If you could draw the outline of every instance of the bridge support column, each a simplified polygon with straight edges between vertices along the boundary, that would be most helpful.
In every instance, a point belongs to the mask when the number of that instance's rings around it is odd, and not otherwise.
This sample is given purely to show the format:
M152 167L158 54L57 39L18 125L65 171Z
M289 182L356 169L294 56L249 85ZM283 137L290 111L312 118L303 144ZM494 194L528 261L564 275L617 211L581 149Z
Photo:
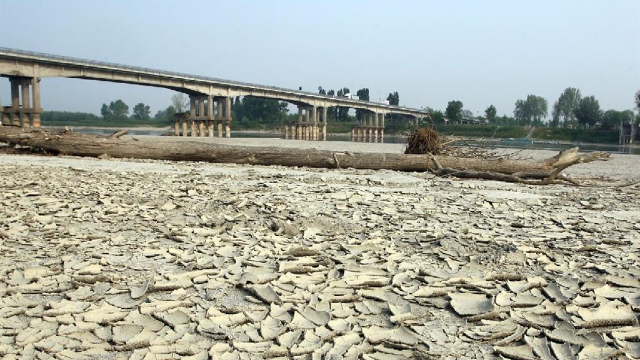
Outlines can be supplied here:
M36 77L8 77L11 84L11 106L7 106L0 109L2 115L0 116L2 123L6 125L21 126L25 128L41 126L41 120L40 115L42 111L40 104L40 90L39 83L40 79Z
M33 107L32 120L32 124L34 128L41 128L41 113L42 111L40 103L40 79L33 77L32 80L32 97Z
M182 135L183 137L187 137L188 135L188 122L189 120L185 118L183 118L182 121Z
M30 80L25 79L21 81L22 99L22 107L20 111L21 116L22 120L22 128L30 128L30 118L29 109L31 108L30 97Z
M309 140L309 129L308 125L310 122L310 106L307 106L305 110L305 114L303 132L303 140Z
M19 86L20 86L18 78L10 78L11 86L11 100L12 98L11 111L10 116L12 125L16 126L20 125L19 113L20 105L20 97L19 93L20 91Z
M197 116L197 111L196 96L194 95L190 95L190 115L189 119L191 134L190 132L190 136L194 137L197 136L196 120L195 122L195 120Z
M327 106L323 107L322 126L322 140L325 141L327 140Z
M10 117L8 111L11 108L9 107L3 107L1 101L0 102L0 124L3 125L10 125Z
M379 130L379 114L375 113L373 114L374 118L374 141L372 142L378 142Z
M380 142L383 143L384 141L384 135L385 119L385 115L383 112L381 115L381 119L380 136Z
M198 132L199 130L198 136L203 137L205 136L206 125L204 119L206 119L205 114L205 101L206 97L204 96L199 96L198 101Z
M225 106L226 116L225 121L226 119L226 124L225 129L226 137L229 138L231 137L231 133L230 124L232 119L231 110L231 98L226 96L225 101Z
M207 124L208 136L210 137L214 137L214 123L213 118L214 120L213 103L213 97L210 95L208 95L207 100Z
M317 108L316 106L312 106L310 107L311 111L310 118L311 116L310 134L309 140L313 141L317 140Z
M217 133L218 137L222 137L223 133L222 122L223 116L222 101L219 97L215 100L216 102L216 111L215 120L217 127Z
M373 129L374 123L374 118L376 114L375 113L371 113L369 117L369 142L374 142L374 127Z
M192 120L191 121L191 136L193 137L197 137L198 129L197 125L197 121L194 119Z
M178 119L174 116L173 122L174 128L174 134L175 136L179 136L180 134L180 120Z
M364 142L369 142L370 140L370 114L366 113L364 115L363 113L364 127L365 125L364 132Z
M303 119L303 107L299 105L298 106L298 114L297 119L294 126L295 126L295 135L293 135L293 138L297 140L301 140L301 123Z

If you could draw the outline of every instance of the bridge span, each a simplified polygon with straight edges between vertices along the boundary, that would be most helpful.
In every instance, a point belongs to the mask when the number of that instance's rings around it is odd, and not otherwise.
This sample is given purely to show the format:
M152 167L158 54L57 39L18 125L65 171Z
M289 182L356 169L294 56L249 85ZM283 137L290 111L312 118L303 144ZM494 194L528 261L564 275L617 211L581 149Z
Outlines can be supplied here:
M370 141L375 141L384 134L384 114L400 114L417 118L421 118L427 115L427 111L403 107L289 89L173 72L32 52L0 47L0 76L9 78L11 85L11 105L2 107L0 102L2 124L19 125L25 127L41 127L40 83L42 78L61 77L97 80L166 88L187 94L190 99L190 111L188 115L174 124L176 134L196 136L223 136L223 126L225 136L230 137L231 111L231 98L239 96L254 96L288 102L298 106L298 120L286 128L285 137L313 140L326 140L327 108L337 106L363 110L364 124L356 130L356 137Z

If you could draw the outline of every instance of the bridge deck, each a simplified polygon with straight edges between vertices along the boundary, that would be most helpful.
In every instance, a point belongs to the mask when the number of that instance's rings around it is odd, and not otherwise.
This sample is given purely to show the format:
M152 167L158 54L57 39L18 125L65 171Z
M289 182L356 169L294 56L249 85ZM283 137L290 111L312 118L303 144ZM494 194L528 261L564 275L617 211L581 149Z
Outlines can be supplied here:
M249 95L262 92L282 96L282 100L287 101L293 98L310 101L317 100L332 104L328 106L341 106L366 109L391 113L398 113L418 117L428 115L426 111L422 110L373 102L319 94L305 91L288 89L274 86L270 86L203 76L139 67L48 54L0 47L0 59L21 60L19 61L58 66L67 66L90 70L124 73L137 76L144 76L175 81L189 82L215 86L232 88L243 91L243 95ZM14 74L4 74L0 65L0 75L8 76ZM150 84L140 82L144 85ZM108 81L110 79L100 79ZM132 83L136 81L126 81Z

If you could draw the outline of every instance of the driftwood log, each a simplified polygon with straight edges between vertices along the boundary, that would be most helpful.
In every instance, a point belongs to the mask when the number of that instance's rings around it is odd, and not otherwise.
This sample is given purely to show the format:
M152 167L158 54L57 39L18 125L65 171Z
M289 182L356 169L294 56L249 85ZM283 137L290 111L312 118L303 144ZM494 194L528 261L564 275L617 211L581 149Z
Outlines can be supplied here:
M72 131L53 132L37 129L23 129L14 127L0 126L0 142L38 148L51 152L69 155L97 157L103 155L119 158L131 158L182 161L199 161L217 163L230 163L256 165L274 165L322 168L386 169L401 171L431 171L440 175L451 175L461 177L475 177L505 181L525 182L525 179L542 179L544 184L562 180L572 182L570 178L560 176L561 171L574 164L599 160L607 160L610 154L599 152L582 155L577 153L578 148L566 150L551 158L537 162L508 159L485 159L459 158L448 156L371 153L356 153L307 149L292 149L276 147L252 147L215 144L207 142L176 139L159 142L152 138L120 138L125 132L118 132L111 136L105 136L72 132Z

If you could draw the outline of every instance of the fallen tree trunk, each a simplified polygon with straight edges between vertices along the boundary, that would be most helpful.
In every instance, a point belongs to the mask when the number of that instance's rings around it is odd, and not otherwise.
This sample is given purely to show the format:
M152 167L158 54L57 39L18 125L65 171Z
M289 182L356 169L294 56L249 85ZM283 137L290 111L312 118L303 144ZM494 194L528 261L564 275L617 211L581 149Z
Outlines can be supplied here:
M373 153L356 153L270 147L252 147L225 145L172 138L160 142L152 138L137 139L79 133L68 131L56 132L0 126L0 142L23 145L69 155L98 157L105 154L111 157L183 161L200 161L218 163L230 163L256 165L274 165L325 168L384 169L403 171L430 171L456 175L456 171L503 174L524 178L532 178L539 179L547 177L556 169L574 164L581 161L576 148L564 151L554 157L541 161L534 162L508 159L478 159L443 156ZM609 155L604 153L600 153L589 161L606 159Z

